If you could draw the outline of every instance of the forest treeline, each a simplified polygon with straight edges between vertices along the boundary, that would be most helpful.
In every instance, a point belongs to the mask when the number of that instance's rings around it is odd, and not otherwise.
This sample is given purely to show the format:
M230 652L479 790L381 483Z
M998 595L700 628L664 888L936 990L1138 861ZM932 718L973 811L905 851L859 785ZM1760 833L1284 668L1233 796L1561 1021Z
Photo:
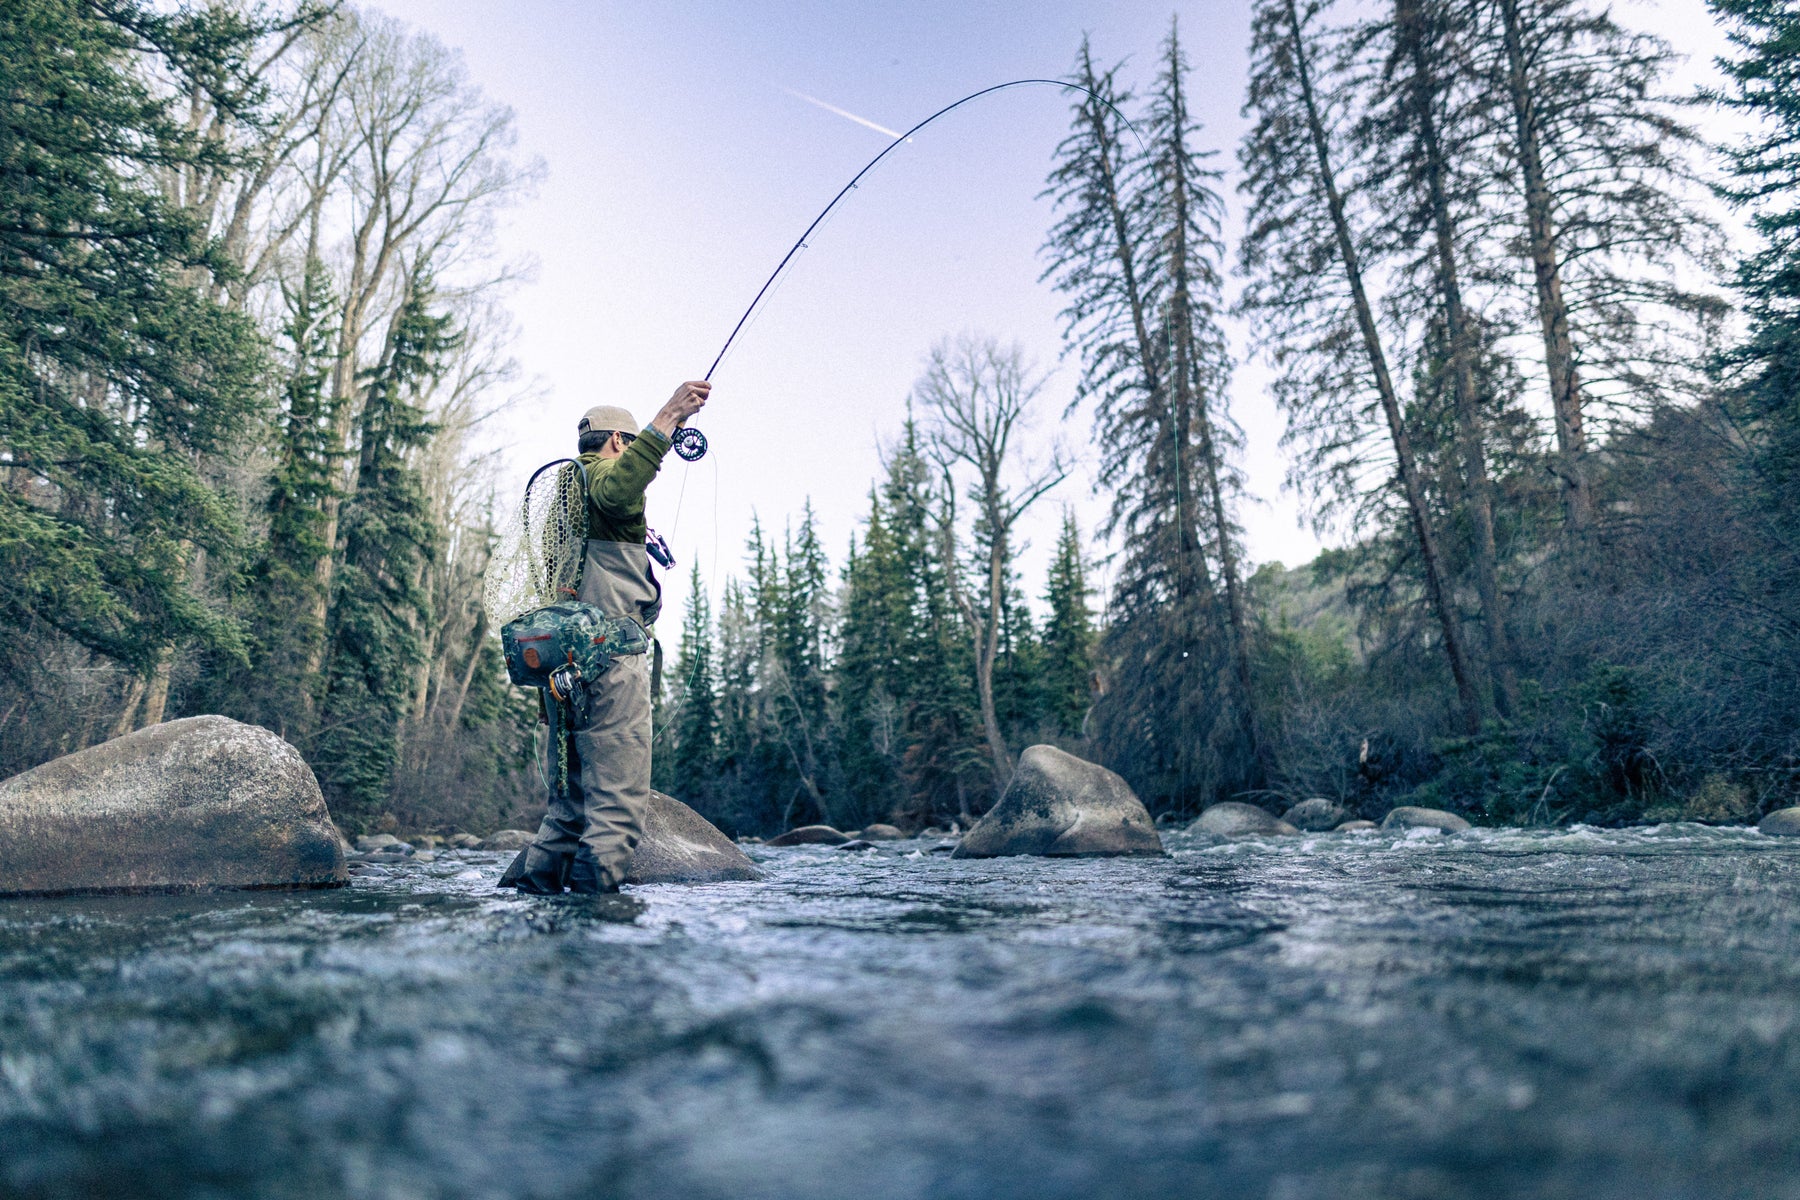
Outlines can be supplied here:
M19 0L0 7L0 492L0 624L0 771L10 771L172 717L215 711L269 727L303 750L345 826L493 824L535 799L527 763L531 714L507 684L478 600L491 542L491 482L473 436L517 388L503 297L513 266L486 256L489 230L540 169L516 158L511 113L483 98L451 51L379 14L334 6L159 5L127 0Z
M1372 816L1404 798L1503 821L1746 819L1800 791L1799 391L1790 375L1800 260L1792 146L1800 139L1800 18L1773 0L1713 0L1734 45L1719 95L1671 95L1672 49L1580 0L1401 0L1372 6L1256 0L1244 139L1232 175L1192 115L1178 26L1136 82L1079 48L1069 131L1050 164L1046 278L1060 293L1080 391L1069 413L1043 412L1042 379L1004 339L965 335L932 347L853 542L834 560L809 512L755 533L736 579L700 579L657 707L656 780L740 834L809 821L965 821L992 803L1023 745L1051 740L1120 770L1156 812L1191 813L1216 799L1332 796ZM519 391L504 297L518 266L492 258L490 231L542 169L515 152L511 113L484 98L445 48L370 9L17 0L0 9L0 538L0 772L180 715L216 711L274 728L305 753L347 829L476 830L530 817L541 785L529 763L537 713L506 680L478 598L497 506L482 427ZM1342 548L1294 570L1245 559L1227 295L1273 369L1295 487ZM1045 428L1080 414L1105 515L1090 544L1066 514L1047 579L1022 580L1018 528L1072 471ZM1712 147L1698 130L1721 109L1751 129L1736 146ZM1223 226L1229 186L1238 190L1245 231L1228 253ZM1088 585L1099 553L1110 555L1106 595Z

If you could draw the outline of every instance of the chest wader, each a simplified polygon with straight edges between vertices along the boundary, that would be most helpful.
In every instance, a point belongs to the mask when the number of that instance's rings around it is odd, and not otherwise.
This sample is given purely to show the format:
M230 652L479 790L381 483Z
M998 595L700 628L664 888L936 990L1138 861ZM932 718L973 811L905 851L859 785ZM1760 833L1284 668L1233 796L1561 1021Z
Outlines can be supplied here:
M649 800L651 725L648 627L661 609L661 592L643 545L588 539L584 547L580 583L575 600L536 611L506 629L544 640L534 644L516 638L506 645L509 668L535 646L554 647L562 662L537 682L549 731L543 765L548 794L546 814L534 842L519 855L499 884L535 894L614 892L629 870ZM524 628L527 621L541 616L540 627ZM584 660L583 649L597 650Z

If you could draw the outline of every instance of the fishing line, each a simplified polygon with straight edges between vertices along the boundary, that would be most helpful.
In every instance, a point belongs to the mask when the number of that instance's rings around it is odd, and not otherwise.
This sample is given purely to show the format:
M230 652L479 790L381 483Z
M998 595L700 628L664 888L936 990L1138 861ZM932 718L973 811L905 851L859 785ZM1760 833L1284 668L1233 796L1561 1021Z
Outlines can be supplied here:
M1111 101L1090 88L1064 80L1041 78L1025 78L988 86L944 106L910 127L868 161L832 198L812 220L767 277L737 321L703 377L708 383L733 345L789 267L834 210L886 157L917 133L954 110L990 94L1023 86L1048 86L1062 91L1075 90L1109 110L1137 140L1141 153L1148 154L1147 143L1133 121ZM693 462L706 455L707 441L698 430L685 427L676 430L674 450L684 461ZM718 467L715 459L713 572L717 575ZM1173 348L1168 326L1171 315L1164 305L1165 341ZM678 497L676 520L672 533L678 530L681 502ZM1178 478L1182 447L1176 446ZM685 686L690 688L694 677L692 672ZM693 673L697 673L699 661L696 657ZM681 496L685 495L685 477ZM1145 364L1148 373L1152 364Z
M1081 85L1062 80L1027 78L993 85L966 96L938 110L908 129L873 158L845 184L799 237L764 283L729 335L703 379L708 381L751 315L757 308L770 288L828 215L859 183L867 174L897 148L907 142L913 135L951 111L989 94L1021 86L1040 85L1082 92L1115 113L1137 139L1142 149L1145 145L1142 136L1126 115L1103 96Z

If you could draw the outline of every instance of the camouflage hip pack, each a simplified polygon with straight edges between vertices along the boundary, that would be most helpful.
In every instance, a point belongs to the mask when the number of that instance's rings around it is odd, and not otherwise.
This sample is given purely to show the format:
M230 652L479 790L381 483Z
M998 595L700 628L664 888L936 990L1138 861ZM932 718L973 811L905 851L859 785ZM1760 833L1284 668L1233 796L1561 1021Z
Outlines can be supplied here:
M559 675L559 684L573 674L586 683L595 681L615 658L646 653L650 641L643 627L631 619L606 616L596 606L572 600L537 608L505 624L501 631L503 652L510 679L516 686L552 689L552 675ZM556 687L559 700L568 689Z

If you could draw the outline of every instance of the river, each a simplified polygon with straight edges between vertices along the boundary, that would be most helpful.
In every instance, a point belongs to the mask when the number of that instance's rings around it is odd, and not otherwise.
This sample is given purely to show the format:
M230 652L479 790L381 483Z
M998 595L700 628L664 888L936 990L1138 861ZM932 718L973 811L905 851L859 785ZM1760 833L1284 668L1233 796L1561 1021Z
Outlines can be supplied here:
M749 848L768 876L762 883L644 887L624 897L550 901L491 891L505 855L451 854L326 892L0 901L0 1194L8 1197L755 1198L1252 1197L1269 1200L1800 1198L1800 846L1745 830L1676 825L1651 829L1328 835L1222 843L1202 835L1167 834L1167 859L953 861L926 842L890 843L876 852Z

